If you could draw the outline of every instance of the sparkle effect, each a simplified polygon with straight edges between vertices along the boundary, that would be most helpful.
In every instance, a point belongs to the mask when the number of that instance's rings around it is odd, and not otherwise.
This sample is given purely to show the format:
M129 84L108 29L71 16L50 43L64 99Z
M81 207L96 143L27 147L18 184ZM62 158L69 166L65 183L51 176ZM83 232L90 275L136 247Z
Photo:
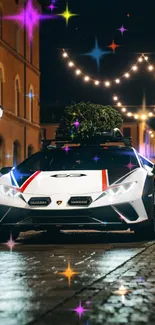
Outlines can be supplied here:
M96 156L92 159L97 162L100 158Z
M127 164L129 165L124 165L131 170L134 166L137 166L133 164L132 165L131 161Z
M68 268L63 272L58 273L62 275L63 275L68 278L68 284L70 287L71 279L73 276L74 275L80 274L78 273L80 272L75 272L71 269L70 264L70 262L68 262Z
M115 44L114 39L111 44L108 46L107 47L112 49L113 53L115 53L116 48L120 47L120 45Z
M114 291L113 293L117 295L120 295L122 299L122 302L124 305L125 301L125 295L130 292L132 291L127 289L123 286L125 285L121 285L119 289L119 290Z
M66 9L63 13L59 14L58 15L58 16L62 16L66 21L66 26L68 26L68 22L70 18L74 16L79 16L77 14L73 14L69 11L68 6L68 2L66 5Z
M73 125L77 128L78 128L80 124L77 119L76 122L73 123Z
M79 318L80 319L81 319L81 315L82 316L84 312L89 311L89 310L82 307L81 302L80 300L79 306L75 309L72 310L74 311L78 314Z
M117 29L121 32L122 36L124 32L128 30L125 28L124 28L123 24L120 29Z
M66 147L62 149L66 151L67 154L70 149L68 146L64 146Z
M9 20L14 20L20 22L23 27L25 26L28 32L29 40L32 41L33 37L33 33L34 27L38 25L40 20L53 19L58 17L55 15L44 15L40 14L38 10L34 7L33 8L32 0L28 0L26 7L18 14L17 15L5 16L4 19Z
M8 159L12 158L11 157L11 156L8 152L8 155L7 153L5 157Z
M26 96L30 98L28 99L31 99L35 97L35 96L31 90Z
M96 59L97 66L99 70L100 65L100 61L102 58L104 56L108 54L111 54L111 51L103 51L100 47L99 49L97 37L95 40L95 47L89 52L81 55L89 56L93 58L95 61Z
M10 238L8 242L6 242L6 244L10 249L11 253L13 248L16 244L14 240L13 242L12 235L13 234L10 234Z

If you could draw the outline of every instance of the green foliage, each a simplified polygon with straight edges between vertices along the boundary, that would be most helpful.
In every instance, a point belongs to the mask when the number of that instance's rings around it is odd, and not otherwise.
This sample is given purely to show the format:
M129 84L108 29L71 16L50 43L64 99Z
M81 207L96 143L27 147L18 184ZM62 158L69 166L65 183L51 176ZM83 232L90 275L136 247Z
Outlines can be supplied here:
M71 105L66 107L64 115L60 123L60 126L58 130L64 136L70 136L75 138L77 136L83 139L88 139L96 135L101 135L102 132L111 130L117 127L118 129L122 125L123 121L121 114L114 108L110 106L105 106L88 102L81 102L79 103L75 103ZM78 129L73 123L77 121L80 123Z

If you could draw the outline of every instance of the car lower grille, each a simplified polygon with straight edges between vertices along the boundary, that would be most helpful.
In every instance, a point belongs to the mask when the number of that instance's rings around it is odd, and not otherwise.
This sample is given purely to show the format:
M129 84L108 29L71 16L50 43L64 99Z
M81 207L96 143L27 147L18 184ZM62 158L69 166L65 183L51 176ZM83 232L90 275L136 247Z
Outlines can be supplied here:
M28 204L31 206L48 206L51 202L51 201L50 197L34 197L32 198L28 201Z
M89 206L92 202L92 198L90 197L71 197L69 201L68 200L68 205L73 206Z

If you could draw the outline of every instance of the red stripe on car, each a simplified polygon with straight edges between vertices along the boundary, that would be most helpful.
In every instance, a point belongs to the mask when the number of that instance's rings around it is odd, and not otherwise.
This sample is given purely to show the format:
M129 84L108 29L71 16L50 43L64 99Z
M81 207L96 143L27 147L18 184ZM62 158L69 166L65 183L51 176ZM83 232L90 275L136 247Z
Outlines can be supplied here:
M40 171L36 171L35 173L28 178L22 186L21 185L20 192L22 192L22 194L27 187L32 181L32 179L33 181L35 177L38 176L39 172L40 174Z
M107 170L102 170L102 191L103 191L108 187L108 183Z

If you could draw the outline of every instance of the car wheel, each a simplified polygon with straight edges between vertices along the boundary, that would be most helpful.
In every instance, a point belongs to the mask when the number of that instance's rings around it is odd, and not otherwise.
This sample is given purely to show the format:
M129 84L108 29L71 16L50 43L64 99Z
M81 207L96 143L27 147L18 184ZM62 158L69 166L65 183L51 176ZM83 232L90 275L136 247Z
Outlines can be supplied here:
M20 231L16 229L6 229L2 228L1 230L0 228L0 242L2 243L6 242L10 240L10 238L15 241L18 238Z

